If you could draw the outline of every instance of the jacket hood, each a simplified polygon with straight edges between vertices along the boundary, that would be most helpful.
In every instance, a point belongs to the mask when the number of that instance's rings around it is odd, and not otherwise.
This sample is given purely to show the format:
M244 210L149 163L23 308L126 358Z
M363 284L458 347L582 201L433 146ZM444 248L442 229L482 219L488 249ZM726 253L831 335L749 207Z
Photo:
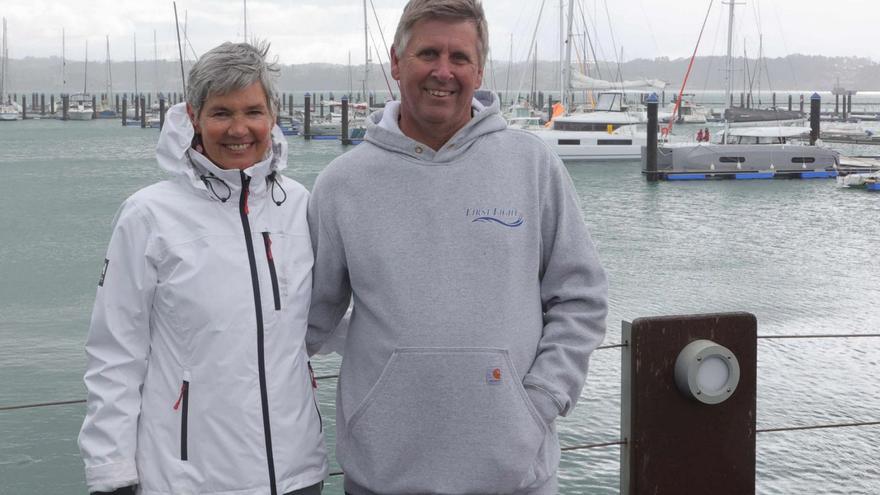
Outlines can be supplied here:
M227 170L219 167L202 154L192 149L191 145L195 132L186 110L186 102L181 102L170 107L166 114L163 127L160 133L156 149L158 165L173 176L185 179L198 189L208 191L201 176L212 175L234 183L238 183L240 175L238 170ZM266 156L263 160L244 170L245 174L253 178L262 178L287 167L288 144L280 128L274 124L271 134L271 145Z
M400 101L387 102L384 109L375 112L368 117L366 124L367 129L365 141L389 151L396 152L426 163L447 163L455 160L465 153L478 139L485 135L507 129L506 122L501 115L499 103L494 93L483 90L475 92L472 107L474 115L470 121L463 127L439 150L435 151L426 145L404 135L399 128L397 123L400 110Z

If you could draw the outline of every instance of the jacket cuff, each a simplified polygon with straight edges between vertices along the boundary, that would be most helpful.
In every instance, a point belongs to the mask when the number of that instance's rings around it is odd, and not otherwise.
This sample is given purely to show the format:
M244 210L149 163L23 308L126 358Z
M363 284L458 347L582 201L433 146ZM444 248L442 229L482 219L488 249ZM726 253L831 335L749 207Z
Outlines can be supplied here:
M87 485L90 492L112 492L119 488L126 487L138 484L138 476L136 466L133 461L124 461L94 466L87 466L85 470L86 480Z
M560 409L551 395L542 389L534 386L526 386L525 389L528 396L544 423L548 425L552 423L560 413Z

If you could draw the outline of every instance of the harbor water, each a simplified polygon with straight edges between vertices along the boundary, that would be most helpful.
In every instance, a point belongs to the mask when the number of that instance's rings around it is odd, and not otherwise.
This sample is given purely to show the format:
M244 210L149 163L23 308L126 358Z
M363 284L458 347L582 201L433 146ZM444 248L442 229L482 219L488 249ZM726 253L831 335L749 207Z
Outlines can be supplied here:
M746 310L757 315L759 335L878 333L880 318L880 194L838 188L832 180L722 181L647 184L641 175L639 162L608 163L573 163L567 165L581 199L585 218L610 278L610 308L606 344L619 344L621 321L645 316ZM31 120L0 124L0 390L0 406L83 399L84 345L93 301L115 210L126 196L163 177L153 158L158 131L121 127L118 121L66 122L51 120ZM827 339L758 340L757 429L880 421L880 338L837 338ZM867 426L757 434L757 492L763 494L880 494L880 426ZM87 493L76 438L86 408L82 403L0 412L0 495ZM620 440L620 349L597 350L592 360L588 382L575 412L558 422L563 446L611 442ZM619 489L620 446L564 451L559 472L561 494L616 494ZM307 141L291 136L288 175L310 188L324 165L344 151L337 141ZM331 453L333 448L335 379L320 381L319 396ZM317 375L335 374L339 359L326 356L315 361ZM329 478L326 494L341 495L341 476Z

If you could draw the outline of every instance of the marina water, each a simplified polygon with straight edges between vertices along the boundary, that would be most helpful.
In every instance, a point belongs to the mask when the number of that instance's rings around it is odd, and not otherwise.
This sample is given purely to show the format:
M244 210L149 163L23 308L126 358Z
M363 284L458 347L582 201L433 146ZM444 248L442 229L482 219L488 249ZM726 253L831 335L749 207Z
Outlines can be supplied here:
M567 165L582 201L584 214L611 280L607 344L620 343L620 322L642 316L747 310L757 315L760 335L878 333L880 321L880 195L838 188L829 180L724 181L646 184L636 162ZM66 122L33 119L0 125L0 402L0 406L83 399L84 344L93 300L115 211L126 196L163 177L153 158L157 131L120 127L118 121ZM880 421L880 338L758 340L758 429ZM880 426L757 434L757 492L763 494L880 494ZM80 404L0 412L0 495L87 493L76 438L86 408ZM558 423L563 446L619 441L620 349L596 351L578 409ZM618 494L620 446L563 452L560 472L561 494ZM289 175L310 188L321 169L343 150L338 142L290 138ZM334 442L334 379L320 381L319 396L331 453ZM328 357L315 360L318 375L334 374L339 359ZM341 495L341 477L330 477L325 493Z

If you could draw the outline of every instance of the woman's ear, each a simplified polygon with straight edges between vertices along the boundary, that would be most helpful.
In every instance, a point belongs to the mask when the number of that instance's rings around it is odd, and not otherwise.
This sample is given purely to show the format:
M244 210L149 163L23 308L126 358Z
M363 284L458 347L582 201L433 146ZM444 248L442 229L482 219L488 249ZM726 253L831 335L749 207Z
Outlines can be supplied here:
M201 132L198 126L198 120L192 107L190 103L186 103L186 110L189 117L192 125L196 133L199 134Z

